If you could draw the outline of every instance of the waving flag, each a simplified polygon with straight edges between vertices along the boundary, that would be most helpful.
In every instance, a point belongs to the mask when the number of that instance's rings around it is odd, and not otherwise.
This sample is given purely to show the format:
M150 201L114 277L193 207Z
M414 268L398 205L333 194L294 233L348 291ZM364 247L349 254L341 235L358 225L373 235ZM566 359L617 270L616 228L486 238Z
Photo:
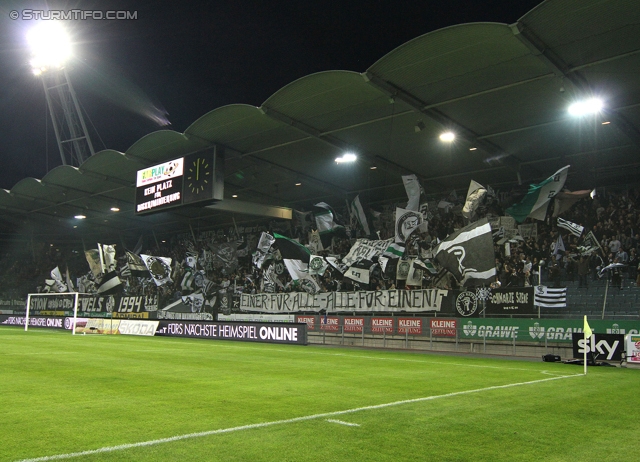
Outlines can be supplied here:
M141 254L140 256L143 261L156 285L159 286L172 282L171 277L171 267L172 259L168 257L159 257Z
M557 226L561 228L565 229L575 236L579 238L582 234L584 230L584 227L575 223L563 219L559 217L557 219Z
M544 220L547 212L548 206L552 198L561 191L565 183L568 173L569 165L568 165L559 170L539 184L531 184L527 193L523 199L518 203L506 209L506 213L512 216L519 223L523 222L528 216L540 220Z
M402 178L409 201L408 202L406 208L407 210L418 211L421 193L421 187L418 178L414 173L410 175L403 175Z
M311 257L310 251L298 242L274 232L274 236L276 240L275 244L280 251L286 267L292 279L298 282L301 288L306 291L312 293L318 292L320 288L313 278L309 275L309 264Z
M473 180L471 180L469 188L467 193L466 200L464 206L462 210L462 214L466 219L471 219L481 202L487 191L482 185Z
M314 205L322 209L324 211L315 213L316 226L321 238L322 244L324 248L330 247L333 235L337 232L341 232L344 231L344 227L336 223L335 219L336 215L332 208L327 203L321 202Z
M359 225L364 231L366 236L370 236L371 232L369 226L364 210L360 201L359 195L356 196L351 205L351 210L355 217Z
M434 252L436 260L455 277L458 282L464 286L472 283L479 284L491 282L495 279L496 274L494 249L491 231L491 226L486 217L461 229L450 235L437 246Z
M401 244L405 244L411 234L422 224L424 219L422 214L418 211L414 211L400 208L396 208L396 229L395 242Z

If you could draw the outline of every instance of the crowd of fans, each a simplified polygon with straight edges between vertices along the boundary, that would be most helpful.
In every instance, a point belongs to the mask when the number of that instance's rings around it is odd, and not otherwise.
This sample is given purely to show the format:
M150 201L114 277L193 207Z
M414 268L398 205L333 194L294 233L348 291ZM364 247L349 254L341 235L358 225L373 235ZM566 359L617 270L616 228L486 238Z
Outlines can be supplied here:
M640 239L640 193L633 188L621 192L599 191L593 199L589 197L581 200L561 215L565 219L585 227L585 234L590 230L599 242L601 248L585 251L581 239L556 226L555 218L539 221L529 219L524 223L535 223L537 229L525 237L513 234L506 236L494 228L494 245L497 280L493 285L503 287L536 285L540 282L557 287L565 285L567 281L579 281L579 287L588 287L593 280L607 276L615 287L637 283ZM142 253L172 258L172 282L158 287L152 279L132 277L121 271L124 294L158 294L162 304L192 292L194 288L184 288L184 272L195 271L201 273L210 293L222 289L246 293L297 291L302 289L281 267L275 284L265 284L264 273L268 265L256 267L252 256L262 232L277 232L297 239L303 244L308 244L309 225L295 222L262 223L251 227L248 233L235 228L208 232L196 242L189 236L176 236L168 241L144 248ZM15 251L3 254L0 276L2 283L0 298L23 298L27 293L45 290L44 280L50 278L50 270L58 266L64 273L68 267L72 282L89 273L83 250L63 249L52 244L32 245L19 256ZM426 259L436 244L467 223L460 212L465 199L449 196L444 204L432 202L428 210L428 230L414 232L406 248L405 258ZM457 283L449 273L423 271L422 284L407 286L404 280L397 280L375 263L371 268L370 284L363 284L344 278L338 270L330 266L324 274L316 279L321 291L344 291L376 289L457 288ZM336 222L346 224L345 232L334 235L332 247L319 251L319 255L343 257L348 253L356 238L365 238L363 231L349 225L349 215L337 210ZM385 204L372 220L374 239L387 239L395 235L394 209L406 204ZM203 252L222 242L236 243L238 250L231 263L220 265L202 258ZM478 209L476 218L505 216L503 206L512 204L492 196ZM122 249L118 249L118 269L126 268L126 257ZM195 268L188 268L185 255L199 255ZM564 250L557 249L558 235L562 235ZM603 274L600 270L614 263L621 263Z

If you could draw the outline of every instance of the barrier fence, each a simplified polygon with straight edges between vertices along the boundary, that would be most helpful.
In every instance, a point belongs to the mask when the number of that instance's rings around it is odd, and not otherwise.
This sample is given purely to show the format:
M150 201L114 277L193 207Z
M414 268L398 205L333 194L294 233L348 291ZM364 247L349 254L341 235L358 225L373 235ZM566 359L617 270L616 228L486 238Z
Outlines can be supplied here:
M430 323L420 327L412 323L410 327L402 327L404 321L399 318L395 328L387 326L381 329L375 322L365 324L355 332L351 323L335 326L320 325L320 329L310 329L308 332L309 344L318 344L374 348L401 349L529 357L538 357L551 354L556 355L563 359L582 358L576 355L575 337L583 338L582 328L574 321L550 321L541 323L536 320L518 321L514 323L512 319L475 320L457 323L455 319L434 323L435 319L431 318ZM600 359L619 361L624 350L624 338L638 338L639 323L625 322L592 321L592 328L598 340L593 344L602 350ZM609 342L618 349L616 356L607 357L609 350L604 339L617 338L617 342Z

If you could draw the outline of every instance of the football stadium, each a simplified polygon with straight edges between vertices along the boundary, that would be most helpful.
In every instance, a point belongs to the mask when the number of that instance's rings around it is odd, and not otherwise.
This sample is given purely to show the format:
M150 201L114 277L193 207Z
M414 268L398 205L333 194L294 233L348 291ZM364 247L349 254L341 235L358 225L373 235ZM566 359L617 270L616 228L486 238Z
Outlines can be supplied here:
M237 22L239 6L212 6L201 19L178 10L16 9L4 11L12 34L23 33L26 46L9 49L0 60L24 56L13 92L40 101L41 110L27 137L19 129L33 114L27 104L0 123L6 136L0 146L7 166L0 187L0 400L3 461L104 460L254 460L633 461L640 448L625 414L637 396L640 360L640 10L634 0L547 0L499 10L450 12L469 21L439 20L352 70L313 67L275 87L252 104L216 100L167 53L174 41L192 73L202 69L202 83L214 87L209 62L194 60L203 50L190 39L238 45L238 38L213 34L210 19L240 30L243 40L275 47L278 39L263 40L272 17L292 19L278 32L301 40L280 50L288 58L321 39L307 21L321 29L355 19L382 21L381 3L356 13L343 7L283 8L251 34ZM143 91L114 68L104 74L88 54L111 44L140 57L139 68L155 68ZM158 78L165 83L161 97L177 107L211 105L195 116L179 112L174 121L149 95ZM106 123L107 106L96 108L90 88L146 122L119 113L116 125ZM43 151L45 159L14 170L14 159L28 159L30 149ZM194 84L187 98L170 84L173 79ZM0 93L1 113L12 113L14 99ZM167 36L155 51L142 45L155 42L158 31ZM338 35L334 39L346 48L359 40ZM389 13L389 22L414 10ZM359 32L383 26L373 21ZM164 74L154 67L162 55ZM306 23L309 33L293 32Z

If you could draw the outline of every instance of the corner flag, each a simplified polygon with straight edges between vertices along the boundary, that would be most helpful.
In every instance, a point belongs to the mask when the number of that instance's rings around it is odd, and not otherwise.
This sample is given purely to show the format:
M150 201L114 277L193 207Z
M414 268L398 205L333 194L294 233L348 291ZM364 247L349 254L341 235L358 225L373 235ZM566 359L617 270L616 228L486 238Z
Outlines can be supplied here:
M584 314L584 326L583 331L585 339L592 336L593 332L588 323L586 314L585 316Z
M584 337L584 348L583 346L584 352L583 362L584 364L584 375L588 374L587 373L587 350L591 348L587 348L587 339L591 337L593 334L593 332L588 323L586 314L585 316L584 314L584 325L583 329Z

